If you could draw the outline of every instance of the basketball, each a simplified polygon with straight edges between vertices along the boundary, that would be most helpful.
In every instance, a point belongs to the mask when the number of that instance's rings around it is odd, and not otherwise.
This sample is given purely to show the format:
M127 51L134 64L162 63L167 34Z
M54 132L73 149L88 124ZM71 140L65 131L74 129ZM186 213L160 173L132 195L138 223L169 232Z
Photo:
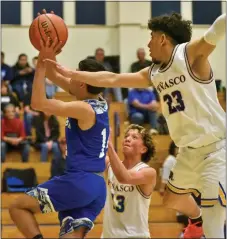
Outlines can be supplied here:
M63 19L60 17L54 14L42 14L33 20L32 24L30 25L29 32L29 37L32 44L37 50L41 49L40 43L40 39L42 39L45 43L47 40L49 36L51 44L57 36L58 42L62 40L62 47L64 46L67 41L68 37L68 29Z

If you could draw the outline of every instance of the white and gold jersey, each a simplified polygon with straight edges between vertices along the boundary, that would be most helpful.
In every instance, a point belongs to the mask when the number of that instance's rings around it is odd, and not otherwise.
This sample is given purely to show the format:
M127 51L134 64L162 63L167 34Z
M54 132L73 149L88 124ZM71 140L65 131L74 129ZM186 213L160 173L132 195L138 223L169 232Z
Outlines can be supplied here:
M148 223L148 218L150 202L150 196L144 195L138 186L134 185L123 184L119 183L114 174L112 170L111 166L109 166L108 171L108 180L107 197L104 212L103 229L102 238L150 238L149 228ZM136 165L132 170L138 171L145 167L150 167L146 164L141 162Z
M170 61L163 69L160 65L152 64L149 70L149 77L160 96L163 114L166 119L170 134L171 137L178 147L185 147L187 146L197 148L214 143L225 138L226 125L225 124L225 113L218 101L217 93L215 81L212 72L209 81L202 81L195 76L192 71L189 64L186 51L186 43L177 45L173 51Z

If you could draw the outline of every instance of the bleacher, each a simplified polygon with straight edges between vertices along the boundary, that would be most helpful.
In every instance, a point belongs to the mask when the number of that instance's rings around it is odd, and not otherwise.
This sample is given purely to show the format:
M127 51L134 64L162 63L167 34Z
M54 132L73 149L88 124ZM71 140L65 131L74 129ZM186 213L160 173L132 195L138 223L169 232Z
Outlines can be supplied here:
M154 160L149 164L157 170L158 179L157 182L156 191L153 192L149 212L149 226L152 238L177 238L182 230L182 225L176 222L176 211L166 209L162 204L162 198L157 190L159 188L160 180L159 172L163 162L168 153L169 144L171 140L169 136L158 135L153 137L156 147L156 155ZM20 162L20 155L16 152L8 153L6 162L2 164L2 176L5 169L8 168L34 168L38 178L38 182L41 183L49 179L50 175L50 166L51 154L49 158L49 161L44 163L40 162L40 155L38 151L32 149L30 153L30 159L28 163L24 163ZM124 130L127 124L126 123L125 107L123 103L111 103L109 110L110 124L113 131L112 137L120 157L122 158L121 148ZM1 215L2 219L2 238L24 238L12 221L9 215L8 210L10 204L19 194L2 193L2 211ZM40 214L36 216L42 232L45 238L58 238L59 227L58 222L58 218L56 213L44 215ZM87 238L100 238L102 230L103 211L96 220L94 229L87 235ZM70 95L62 92L56 94L56 98L66 101L70 101ZM118 116L120 135L113 135L117 132L114 120L117 112ZM61 129L61 135L64 135L64 129L65 119L59 118ZM225 109L225 104L223 95L219 93L219 99L223 108Z

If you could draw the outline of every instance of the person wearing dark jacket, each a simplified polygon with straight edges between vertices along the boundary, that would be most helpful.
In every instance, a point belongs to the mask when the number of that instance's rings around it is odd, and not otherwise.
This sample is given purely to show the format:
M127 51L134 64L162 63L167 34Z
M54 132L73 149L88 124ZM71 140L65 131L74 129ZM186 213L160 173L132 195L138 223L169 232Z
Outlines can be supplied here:
M41 112L40 111L39 116L35 116L33 119L33 127L35 128L36 136L36 140L34 145L36 148L41 150L41 162L46 162L48 159L48 152L52 150L54 158L59 158L61 157L61 153L59 149L58 143L58 139L60 135L59 123L56 117L53 115L43 114L45 113Z
M4 112L5 107L9 104L11 104L15 106L15 111L17 116L19 115L20 111L20 107L19 102L15 94L14 96L14 93L10 92L8 85L4 82L2 82L1 87L1 111Z
M11 83L13 90L17 95L19 99L19 101L23 101L25 92L25 88L26 88L28 92L32 90L32 86L34 75L34 69L28 64L27 55L25 54L20 54L17 62L12 68L13 76Z

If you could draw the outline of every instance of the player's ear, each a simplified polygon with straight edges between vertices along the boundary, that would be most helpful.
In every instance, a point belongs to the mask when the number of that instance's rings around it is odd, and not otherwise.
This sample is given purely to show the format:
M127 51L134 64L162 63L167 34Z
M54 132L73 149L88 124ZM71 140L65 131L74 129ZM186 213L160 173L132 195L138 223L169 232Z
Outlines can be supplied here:
M146 153L148 149L146 148L148 147L145 146L141 147L141 154L142 154Z
M161 34L161 45L163 46L166 42L166 40L167 38L165 34Z

